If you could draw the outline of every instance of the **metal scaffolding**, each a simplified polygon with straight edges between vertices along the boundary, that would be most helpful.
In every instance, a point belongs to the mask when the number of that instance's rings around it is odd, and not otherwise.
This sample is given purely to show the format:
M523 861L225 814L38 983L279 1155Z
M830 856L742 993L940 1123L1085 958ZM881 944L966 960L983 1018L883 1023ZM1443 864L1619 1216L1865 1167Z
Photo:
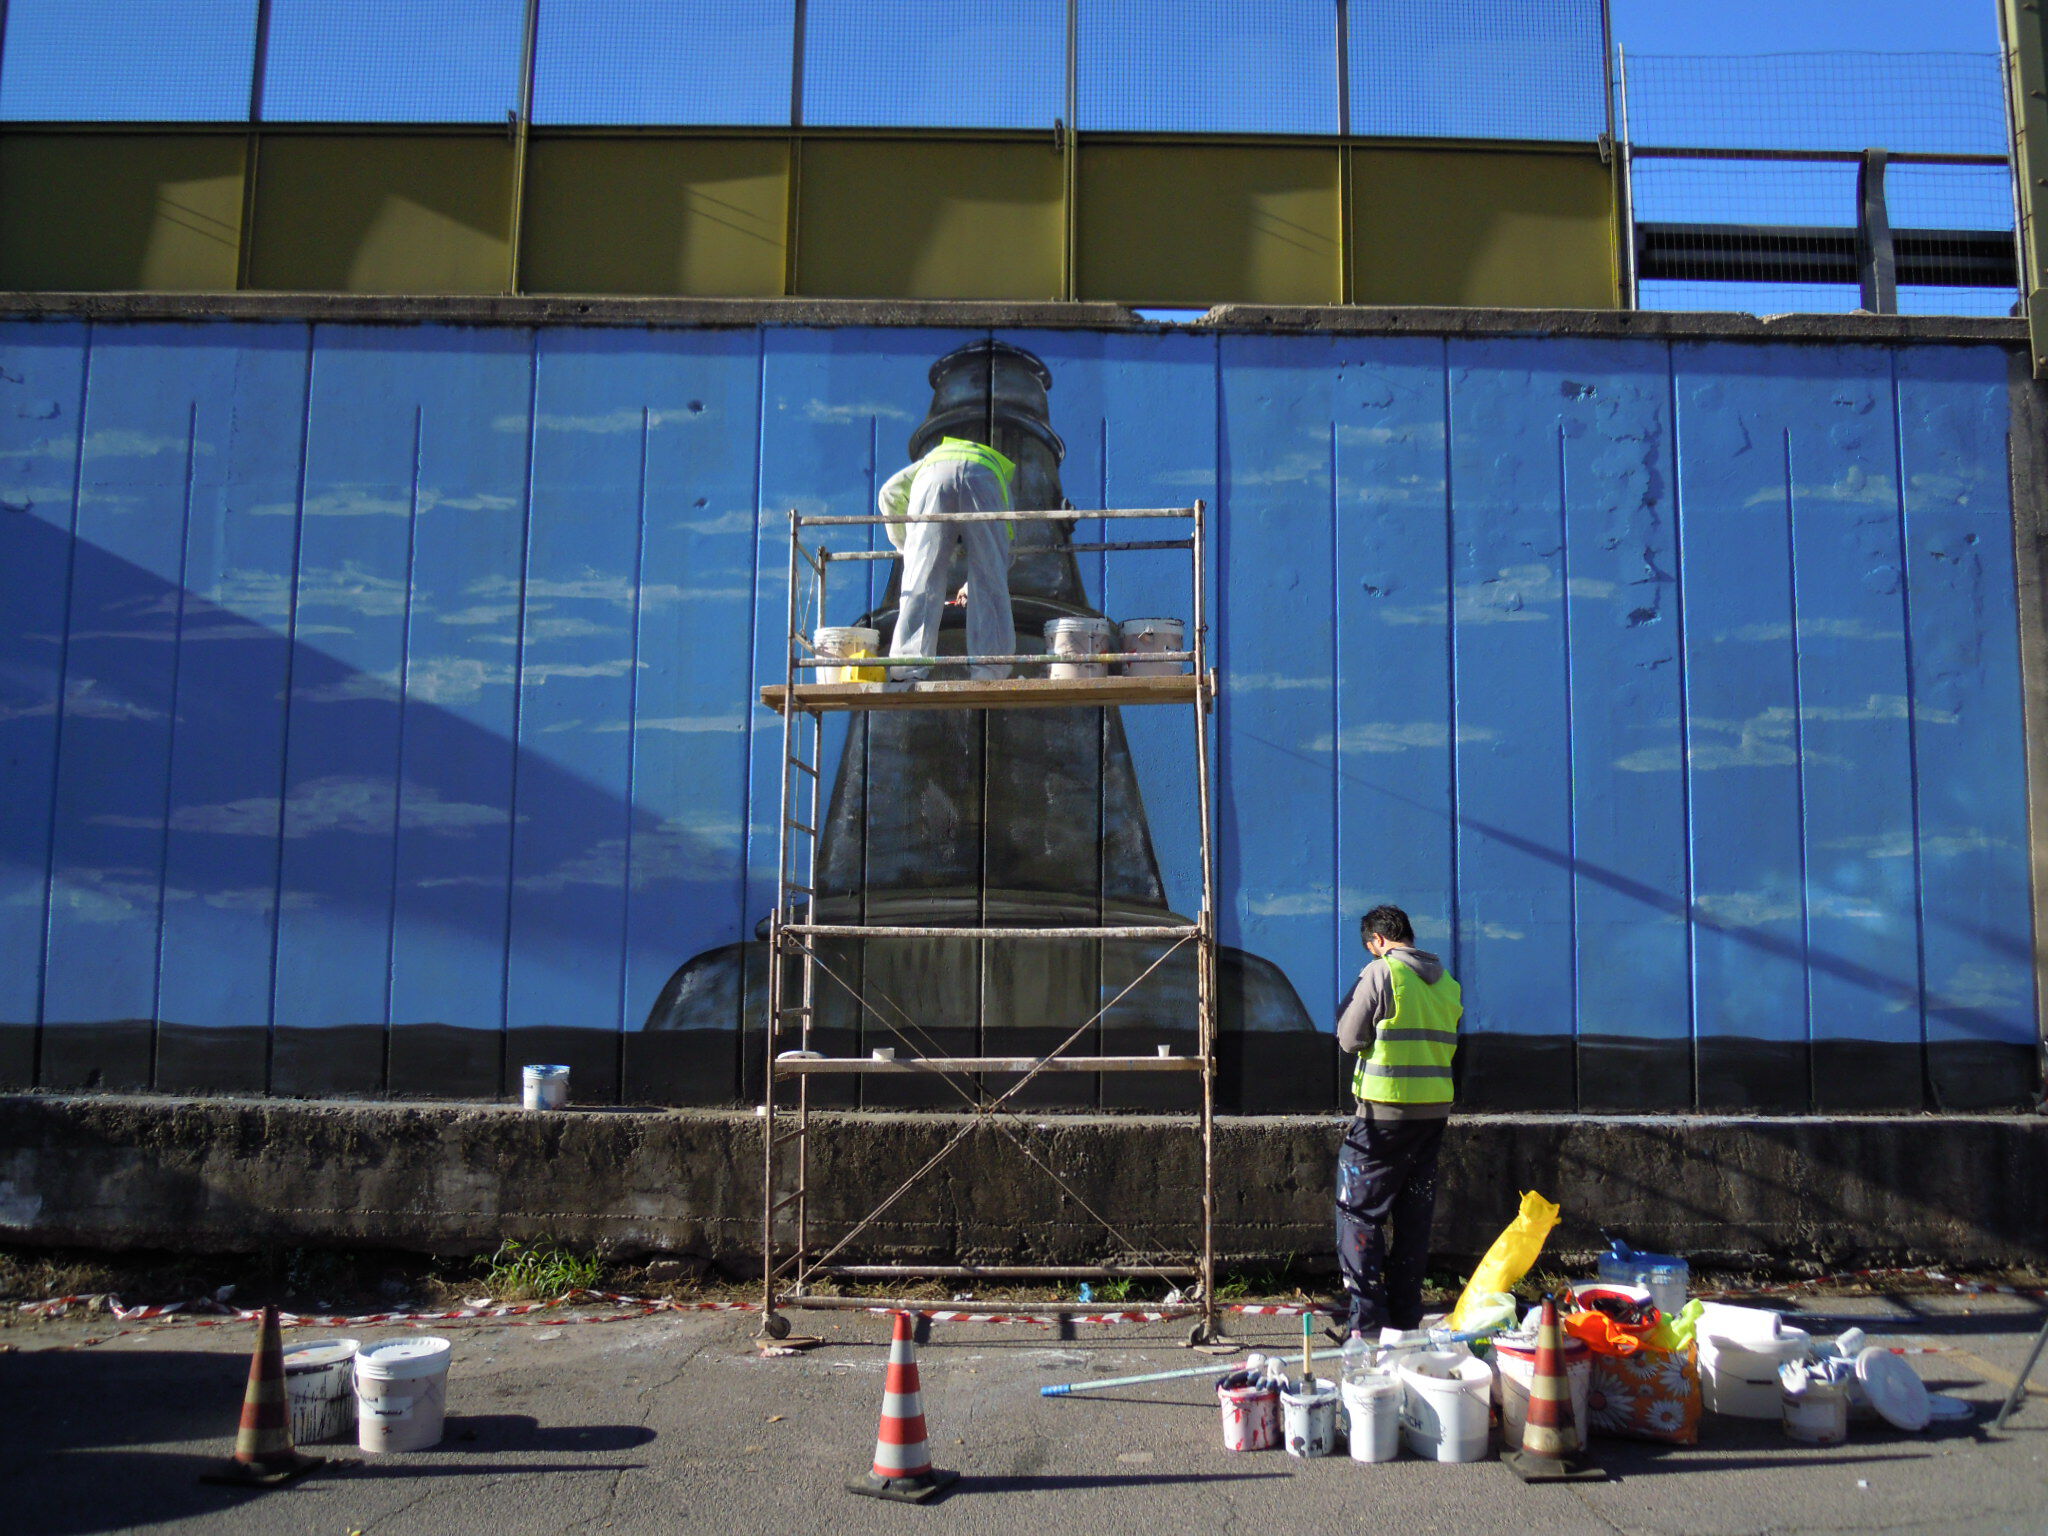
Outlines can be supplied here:
M830 568L834 563L897 559L893 551L835 551L804 546L805 528L878 525L883 517L789 514L787 665L784 684L761 688L761 701L782 716L783 742L777 894L771 917L763 1079L762 1330L772 1338L788 1336L783 1308L917 1307L900 1298L814 1294L818 1282L921 1278L1072 1279L1148 1275L1192 1284L1180 1300L1146 1309L1196 1319L1190 1342L1216 1339L1213 1154L1216 1060L1216 935L1210 735L1217 683L1209 664L1205 593L1206 508L1198 500L1189 507L944 514L933 522L1179 519L1192 524L1186 538L1071 544L1073 551L1186 550L1190 555L1192 626L1184 651L1143 653L1145 662L1184 664L1181 674L1075 678L1029 675L1053 662L1121 664L1134 658L1125 653L859 658L862 669L1005 663L1026 674L998 680L937 680L900 684L799 681L814 669L847 667L847 658L821 654L804 628L800 593L809 585L809 613L822 623ZM826 714L855 711L1144 705L1192 705L1202 896L1194 923L1118 926L918 926L816 921L818 850L824 825L823 732ZM920 938L1164 943L1160 954L1051 1050L1036 1056L962 1056L939 1053L917 1020L820 956L818 940ZM1187 1122L1201 1141L1201 1202L1198 1244L1185 1263L1151 1261L1017 1132L1016 1094L1043 1073L1179 1072L1199 1076L1199 1109ZM982 1125L992 1125L1124 1248L1122 1255L1098 1265L853 1264L834 1261ZM971 1114L935 1153L897 1179L864 1216L823 1242L814 1230L810 1194L813 1077L924 1074L950 1082ZM1168 960L1191 946L1196 956L1196 1054L1069 1055L1090 1029ZM927 1053L829 1058L811 1048L821 983L842 989L865 1009L897 1015L887 1026L914 1048L922 1035ZM985 1102L962 1075L1015 1072L1017 1080ZM1033 1303L1034 1311L1087 1312L1100 1303Z

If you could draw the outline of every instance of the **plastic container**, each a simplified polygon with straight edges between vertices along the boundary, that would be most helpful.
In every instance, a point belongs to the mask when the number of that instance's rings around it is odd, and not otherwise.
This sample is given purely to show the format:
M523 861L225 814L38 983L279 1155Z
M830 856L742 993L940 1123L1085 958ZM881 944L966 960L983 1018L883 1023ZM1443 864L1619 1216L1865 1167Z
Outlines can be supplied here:
M1218 1387L1224 1449L1236 1452L1273 1449L1280 1444L1280 1415L1279 1394L1273 1387L1255 1382L1234 1386L1229 1383L1240 1378L1231 1377Z
M1348 1442L1351 1459L1362 1462L1387 1462L1397 1458L1400 1443L1402 1392L1401 1382L1390 1374L1367 1374L1342 1384L1341 1398L1348 1421Z
M437 1444L443 1435L447 1379L451 1345L446 1338L424 1335L389 1341L357 1350L354 1371L357 1402L359 1448L367 1454L425 1449Z
M1683 1309L1688 1299L1689 1283L1689 1263L1682 1257L1637 1250L1617 1239L1612 1241L1608 1252L1600 1255L1597 1268L1600 1279L1611 1284L1644 1286L1649 1290L1653 1301L1666 1316L1674 1316Z
M1318 1377L1300 1389L1284 1391L1279 1394L1282 1417L1283 1443L1288 1453L1300 1459L1331 1456L1336 1446L1339 1393L1337 1383Z
M524 1066L522 1076L522 1107L528 1111L554 1111L564 1109L569 1101L570 1068L566 1065L533 1064Z
M1532 1340L1495 1338L1493 1350L1497 1371L1495 1399L1500 1405L1503 1447L1520 1450L1527 1416L1530 1389L1534 1379L1536 1347ZM1583 1442L1587 1432L1592 1372L1592 1351L1582 1340L1568 1338L1563 1345L1564 1363L1574 1418Z
M1489 1449L1490 1400L1493 1375L1491 1367L1467 1353L1424 1351L1411 1355L1398 1369L1402 1387L1402 1424L1406 1444L1418 1457L1444 1462L1469 1462L1484 1459Z
M292 1437L295 1444L312 1444L345 1439L355 1428L355 1397L353 1387L353 1365L360 1341L348 1338L330 1338L293 1343L283 1348L284 1379Z
M1120 648L1118 625L1111 619L1090 617L1064 617L1047 621L1043 631L1048 654L1056 657L1118 652ZM1106 677L1109 664L1098 662L1065 662L1056 660L1049 666L1048 675L1053 678L1073 679Z
M1855 1370L1863 1395L1879 1417L1897 1429L1917 1433L1926 1428L1932 1417L1930 1395L1918 1374L1903 1358L1881 1347L1870 1345L1856 1355Z
M819 627L813 634L813 643L819 656L852 659L878 655L881 637L877 630L860 626ZM878 667L818 667L817 680L824 683L880 682L885 680L889 669Z
M1703 1403L1708 1411L1736 1417L1766 1420L1782 1418L1780 1366L1807 1357L1812 1347L1811 1337L1803 1330L1785 1325L1778 1313L1708 1302L1699 1323L1698 1341Z
M1848 1437L1848 1396L1844 1387L1810 1380L1801 1391L1783 1390L1781 1397L1781 1422L1788 1437L1809 1443L1827 1445L1844 1443Z
M1122 621L1121 627L1121 650L1127 654L1135 655L1150 652L1176 652L1184 649L1184 624L1178 618L1140 618ZM1183 675L1188 664L1177 661L1146 661L1132 660L1122 663L1120 670L1126 676Z

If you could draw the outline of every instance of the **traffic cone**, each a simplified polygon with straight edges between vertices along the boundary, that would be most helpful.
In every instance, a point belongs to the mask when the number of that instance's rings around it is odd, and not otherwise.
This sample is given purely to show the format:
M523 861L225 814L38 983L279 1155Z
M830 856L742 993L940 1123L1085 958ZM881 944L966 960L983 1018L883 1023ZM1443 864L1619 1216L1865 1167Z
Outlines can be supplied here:
M266 1305L261 1318L258 1342L252 1359L234 1455L201 1481L239 1485L275 1486L292 1480L323 1464L325 1458L303 1454L295 1448L291 1434L285 1387L280 1326L276 1306Z
M1546 1296L1542 1306L1535 1359L1521 1449L1504 1453L1501 1459L1525 1482L1604 1480L1604 1470L1583 1460L1584 1430L1577 1424L1561 1344L1561 1334L1554 1300Z
M935 1470L931 1464L910 1313L896 1311L873 1467L864 1479L847 1484L851 1492L901 1502L925 1502L956 1482L958 1472Z

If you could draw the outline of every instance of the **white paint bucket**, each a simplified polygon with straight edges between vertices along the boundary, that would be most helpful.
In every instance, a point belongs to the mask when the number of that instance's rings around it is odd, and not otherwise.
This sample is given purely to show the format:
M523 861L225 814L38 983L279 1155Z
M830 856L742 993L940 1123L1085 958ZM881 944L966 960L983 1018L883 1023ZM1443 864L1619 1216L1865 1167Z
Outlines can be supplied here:
M1335 1450L1336 1424L1339 1395L1337 1385L1327 1379L1316 1378L1301 1391L1283 1391L1280 1396L1283 1425L1283 1442L1288 1454L1301 1458L1327 1457Z
M1140 654L1150 652L1176 652L1183 649L1184 624L1177 618L1140 618L1123 621L1121 625L1121 650L1127 654ZM1178 661L1133 661L1122 663L1121 670L1125 676L1180 675L1186 670L1186 664Z
M1827 1445L1844 1443L1848 1437L1848 1394L1843 1387L1812 1381L1802 1392L1782 1392L1782 1425L1788 1437L1810 1443Z
M373 1345L356 1352L354 1369L358 1414L358 1446L365 1452L377 1453L425 1449L439 1443L443 1433L450 1341L436 1336L416 1336Z
M1280 1442L1279 1393L1271 1386L1218 1387L1224 1449L1228 1451L1255 1451L1275 1448Z
M1443 1351L1423 1351L1409 1357L1401 1366L1403 1436L1411 1451L1422 1458L1446 1462L1469 1462L1484 1459L1489 1449L1490 1400L1493 1374L1491 1367L1474 1356Z
M1043 631L1048 654L1056 657L1114 653L1120 649L1118 627L1114 621L1105 618L1066 617L1047 621ZM1109 664L1098 662L1077 663L1054 661L1047 670L1050 677L1069 679L1106 677Z
M1746 1332L1740 1342L1723 1335L1701 1333L1699 1341L1699 1359L1704 1407L1709 1411L1728 1416L1764 1420L1780 1419L1782 1388L1778 1373L1784 1363L1806 1358L1811 1346L1810 1334L1787 1326L1777 1337L1765 1336L1760 1329Z
M566 1065L530 1064L522 1069L522 1107L529 1111L551 1111L565 1108L569 1100L570 1068Z
M1493 1351L1498 1372L1495 1395L1500 1403L1503 1445L1509 1449L1521 1449L1535 1364L1535 1345L1509 1342L1496 1338ZM1593 1353L1583 1341L1569 1337L1564 1346L1564 1363L1574 1417L1583 1444L1587 1434Z
M876 629L858 626L819 627L814 633L813 643L820 656L851 659L871 657L878 655L881 637ZM885 680L888 669L877 667L821 667L816 669L818 682L830 683L880 682Z
M292 1343L283 1348L283 1369L293 1444L311 1444L343 1439L355 1428L353 1362L360 1342L346 1337Z
M1397 1458L1400 1440L1402 1388L1398 1380L1390 1375L1371 1375L1355 1381L1346 1381L1340 1389L1349 1424L1349 1452L1353 1460L1364 1462L1386 1462Z

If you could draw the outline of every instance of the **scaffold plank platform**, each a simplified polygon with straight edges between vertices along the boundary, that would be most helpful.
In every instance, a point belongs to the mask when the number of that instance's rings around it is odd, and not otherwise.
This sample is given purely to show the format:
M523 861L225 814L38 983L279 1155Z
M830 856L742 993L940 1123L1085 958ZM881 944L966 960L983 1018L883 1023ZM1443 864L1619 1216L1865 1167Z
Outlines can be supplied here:
M777 1074L795 1076L908 1073L1032 1072L1201 1072L1204 1063L1196 1056L1101 1056L911 1057L883 1060L867 1057L845 1058L778 1058L774 1064Z
M1076 679L1028 678L920 681L901 691L887 691L882 683L816 683L762 686L761 703L780 713L787 695L795 708L804 712L1127 705L1196 703L1202 698L1201 678L1189 674L1178 676L1111 677Z

